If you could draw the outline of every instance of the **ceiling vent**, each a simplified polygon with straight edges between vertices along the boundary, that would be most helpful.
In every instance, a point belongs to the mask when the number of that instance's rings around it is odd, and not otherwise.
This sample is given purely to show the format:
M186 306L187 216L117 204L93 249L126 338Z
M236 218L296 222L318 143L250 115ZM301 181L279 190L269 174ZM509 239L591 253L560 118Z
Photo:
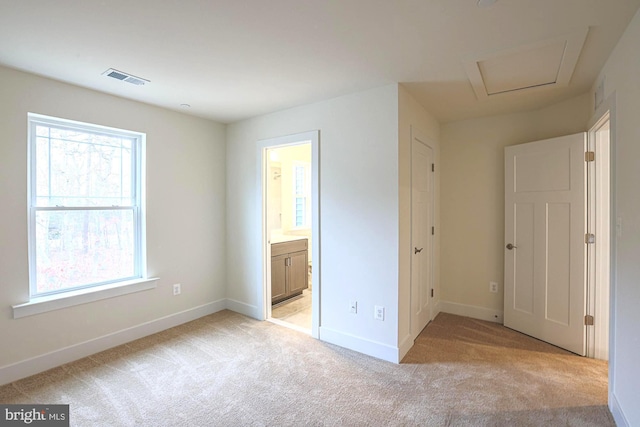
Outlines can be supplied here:
M122 81L136 85L141 86L146 84L150 82L150 80L145 79L138 77L132 75L118 70L113 69L109 69L101 74Z
M467 56L465 62L465 69L478 99L483 99L502 94L552 87L564 87L568 86L578 60L588 32L588 27L581 31L572 34L514 48L477 55Z

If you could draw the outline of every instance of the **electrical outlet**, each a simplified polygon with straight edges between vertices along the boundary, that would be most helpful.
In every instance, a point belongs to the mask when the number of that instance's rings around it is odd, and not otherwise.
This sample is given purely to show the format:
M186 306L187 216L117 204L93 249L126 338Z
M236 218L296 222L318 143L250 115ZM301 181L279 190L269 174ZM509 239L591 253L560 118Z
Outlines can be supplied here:
M496 282L490 282L489 291L492 293L497 293L498 291L498 283Z
M385 308L382 306L375 306L374 309L374 319L382 321L384 321L384 316Z
M349 312L355 314L357 314L357 301L350 301L349 304Z
M180 294L181 292L181 284L174 284L173 287L173 295L175 296Z

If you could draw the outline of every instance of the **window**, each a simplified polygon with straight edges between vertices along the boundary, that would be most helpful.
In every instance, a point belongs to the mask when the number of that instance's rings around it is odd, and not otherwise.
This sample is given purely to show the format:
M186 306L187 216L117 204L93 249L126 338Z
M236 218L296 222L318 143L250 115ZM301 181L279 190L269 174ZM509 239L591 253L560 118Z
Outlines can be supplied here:
M309 163L295 162L293 168L294 198L293 202L294 210L293 214L294 222L294 227L301 228L310 228L310 216L311 208L310 204L311 200L310 165Z
M31 297L39 297L89 287L137 279L144 276L143 232L142 165L144 134L65 120L33 114L29 114L29 256Z

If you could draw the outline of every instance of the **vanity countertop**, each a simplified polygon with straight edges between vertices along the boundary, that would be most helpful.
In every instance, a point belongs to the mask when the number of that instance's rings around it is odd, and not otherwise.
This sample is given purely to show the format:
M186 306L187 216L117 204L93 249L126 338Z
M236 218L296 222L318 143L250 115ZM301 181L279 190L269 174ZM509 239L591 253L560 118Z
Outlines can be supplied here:
M271 244L275 244L280 243L292 241L299 240L307 239L307 237L305 236L283 235L280 234L276 235L272 235L270 241Z

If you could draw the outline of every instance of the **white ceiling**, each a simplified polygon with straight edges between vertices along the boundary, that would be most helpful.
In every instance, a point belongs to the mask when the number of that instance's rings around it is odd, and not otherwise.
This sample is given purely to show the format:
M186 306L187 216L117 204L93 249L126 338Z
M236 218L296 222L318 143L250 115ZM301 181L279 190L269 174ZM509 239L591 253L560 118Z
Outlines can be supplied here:
M587 92L615 44L640 5L640 0L499 0L490 7L479 8L473 0L51 0L0 0L0 64L102 91L226 123L400 81L422 105L442 122L542 107ZM590 28L569 85L532 91L517 91L478 100L465 71L465 58L526 46L586 29ZM152 81L144 86L135 86L101 75L111 67ZM188 110L179 106L184 103L192 105Z

